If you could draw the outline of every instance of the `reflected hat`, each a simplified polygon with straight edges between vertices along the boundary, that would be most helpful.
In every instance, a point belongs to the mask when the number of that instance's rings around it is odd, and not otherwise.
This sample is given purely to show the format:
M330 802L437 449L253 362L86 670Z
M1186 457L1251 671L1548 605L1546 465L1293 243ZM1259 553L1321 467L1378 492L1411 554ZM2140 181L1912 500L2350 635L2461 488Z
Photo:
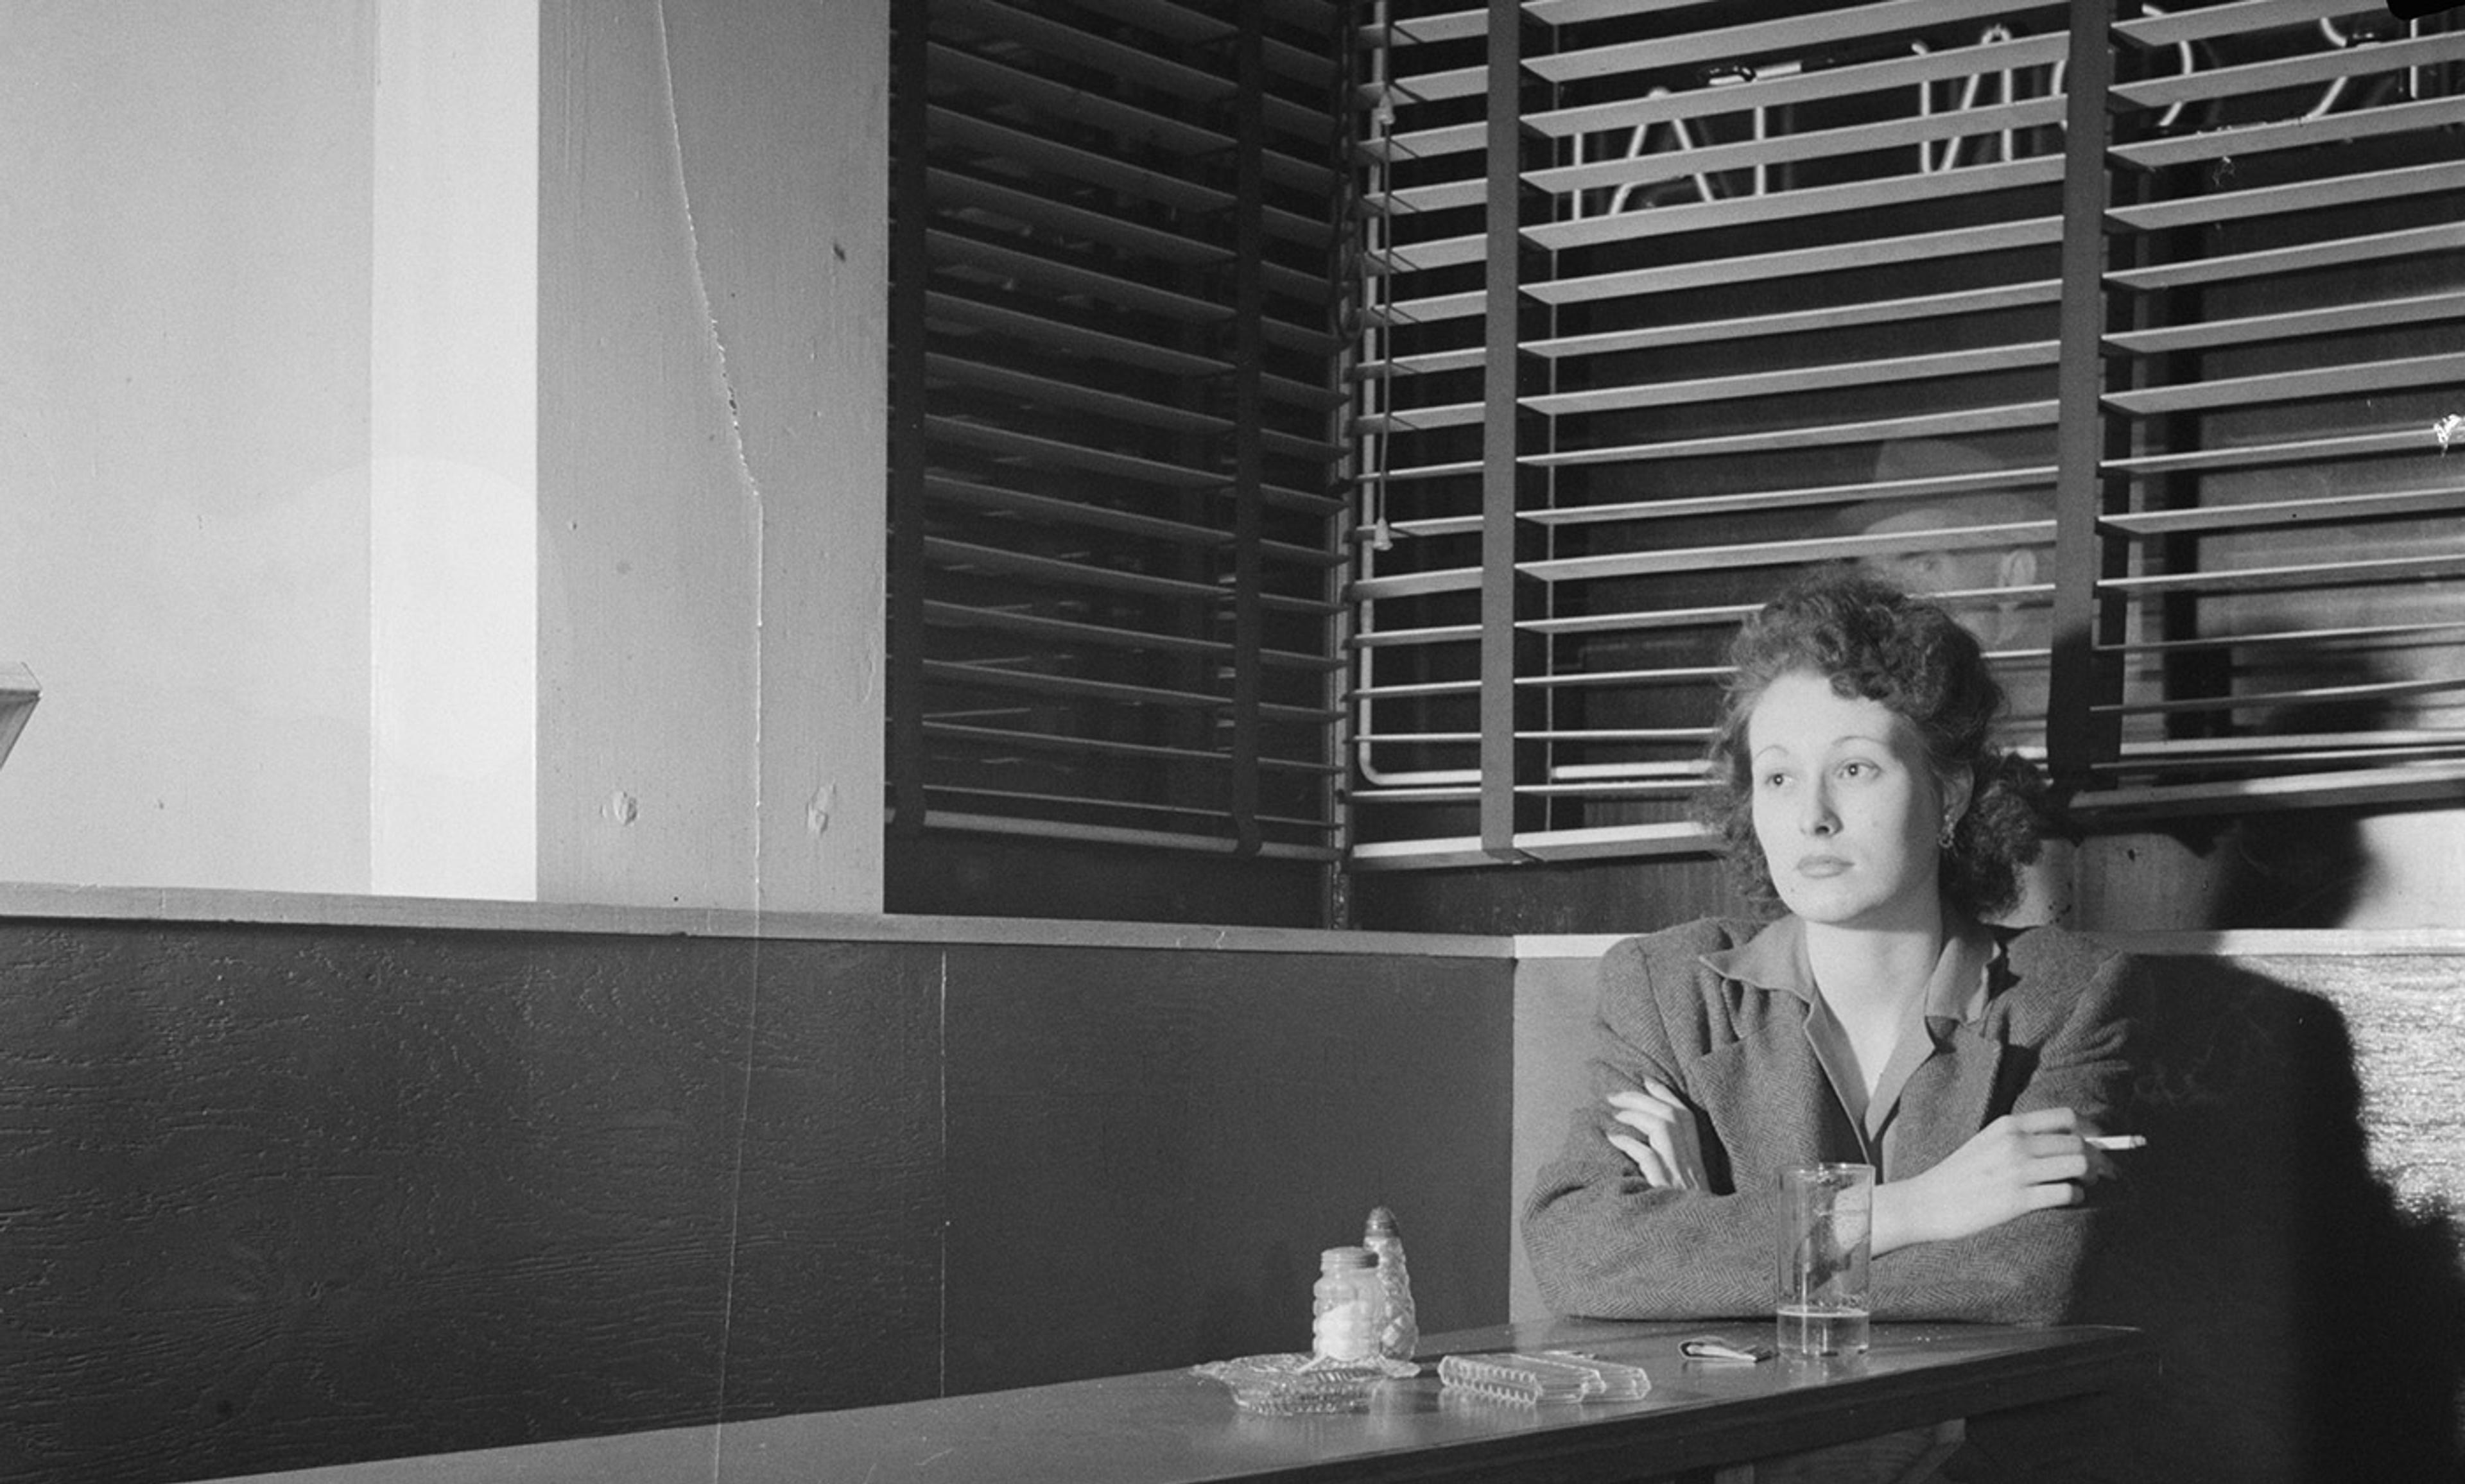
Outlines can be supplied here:
M1884 443L1877 451L1874 473L1876 482L1886 482L2001 474L2009 467L2006 461L1971 444L1946 439L1905 439Z
M1885 444L1877 451L1873 478L1878 484L1940 479L1950 487L1938 491L1914 491L1898 497L1864 500L1837 509L1832 523L1837 534L1862 534L1882 520L1921 511L1943 511L1948 525L1963 526L2010 523L2049 519L2053 513L2051 500L2043 492L2010 488L2003 479L2010 467L2002 459L1971 444L1943 439L1907 439Z

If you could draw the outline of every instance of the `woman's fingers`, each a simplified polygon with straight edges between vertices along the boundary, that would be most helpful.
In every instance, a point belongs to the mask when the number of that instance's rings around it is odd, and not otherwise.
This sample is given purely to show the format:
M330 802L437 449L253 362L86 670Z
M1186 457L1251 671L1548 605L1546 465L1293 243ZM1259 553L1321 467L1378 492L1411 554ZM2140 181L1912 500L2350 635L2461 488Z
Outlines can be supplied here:
M2087 1157L2077 1152L2040 1158L2032 1173L2033 1184L2078 1182L2086 1178L2090 1168Z
M1645 1094L1616 1094L1609 1098L1613 1119L1643 1134L1665 1151L1669 1150L1682 1122L1691 1122L1691 1116L1679 1108Z
M2076 1134L2080 1132L2080 1122L2075 1111L2068 1107L2052 1107L2006 1115L2004 1119L2017 1131L2024 1134Z
M1675 1091L1655 1080L1647 1079L1642 1090L1622 1090L1607 1096L1612 1119L1642 1137L1610 1133L1609 1140L1632 1159L1649 1183L1657 1187L1697 1188L1702 1185L1694 1113Z
M2016 1193L2017 1213L2065 1207L2079 1204L2085 1200L2083 1186L2076 1181L2046 1181L2026 1185Z
M1672 1088L1656 1079L1645 1078L1641 1089L1619 1090L1609 1095L1609 1100L1613 1103L1628 1104L1651 1103L1674 1107L1685 1107L1685 1099Z
M2088 1169L2087 1146L2077 1138L2068 1135L2031 1136L2022 1147L2028 1157L2045 1167L2039 1172L2054 1171L2049 1178L2076 1178Z
M1608 1141L1633 1161L1646 1183L1656 1188L1671 1188L1677 1184L1669 1166L1660 1154L1644 1141L1626 1135L1610 1134Z
M1677 1122L1676 1115L1665 1109L1642 1107L1616 1107L1612 1112L1613 1119L1650 1137L1659 1137L1673 1132Z
M1633 1159L1650 1183L1658 1187L1691 1187L1692 1182L1686 1178L1686 1165L1670 1142L1665 1128L1640 1121L1621 1112L1619 1119L1637 1129L1642 1137L1614 1133L1608 1136L1610 1142Z

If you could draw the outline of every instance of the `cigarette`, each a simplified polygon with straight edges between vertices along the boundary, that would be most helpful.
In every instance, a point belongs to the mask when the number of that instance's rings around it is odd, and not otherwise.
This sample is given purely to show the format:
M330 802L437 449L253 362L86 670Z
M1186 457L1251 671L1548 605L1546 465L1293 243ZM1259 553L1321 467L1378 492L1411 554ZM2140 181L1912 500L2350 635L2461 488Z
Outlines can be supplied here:
M2083 1141L2089 1146L2105 1151L2117 1151L2143 1147L2147 1141L2144 1136L2133 1135L2099 1135L2085 1137Z

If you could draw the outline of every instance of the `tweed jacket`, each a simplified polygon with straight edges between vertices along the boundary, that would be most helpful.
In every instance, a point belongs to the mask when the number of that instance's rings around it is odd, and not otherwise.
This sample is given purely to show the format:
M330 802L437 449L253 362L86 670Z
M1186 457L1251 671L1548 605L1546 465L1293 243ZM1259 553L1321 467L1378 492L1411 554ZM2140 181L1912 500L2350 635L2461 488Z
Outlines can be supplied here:
M1737 919L1704 919L1614 944L1603 958L1591 1104L1575 1111L1562 1155L1540 1171L1522 1216L1525 1246L1544 1297L1558 1313L1621 1318L1767 1317L1773 1304L1775 1170L1794 1162L1864 1160L1857 1136L1805 1030L1810 1006L1797 994L1727 978L1705 959L1747 942L1761 925ZM1903 1179L1939 1163L1997 1116L2063 1105L2108 1133L2123 1128L2127 1024L2121 1011L2134 962L2062 929L1974 929L1997 941L1965 1019L1929 1018L1933 1049L1901 1088L1889 1178ZM2086 1205L2030 1213L1965 1238L1906 1246L1875 1260L1872 1290L1877 1317L2047 1323L2069 1316L2095 1219L2095 1193ZM1606 1135L1620 1131L1604 1100L1611 1091L1639 1088L1648 1075L1673 1087L1696 1112L1708 1189L1653 1188Z

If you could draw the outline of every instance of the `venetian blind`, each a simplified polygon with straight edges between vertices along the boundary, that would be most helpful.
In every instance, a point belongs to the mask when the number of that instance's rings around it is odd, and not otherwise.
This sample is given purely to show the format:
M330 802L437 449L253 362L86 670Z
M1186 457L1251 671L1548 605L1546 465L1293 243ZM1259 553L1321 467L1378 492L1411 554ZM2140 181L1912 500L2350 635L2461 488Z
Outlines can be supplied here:
M1370 869L1702 849L1687 812L1736 621L1810 565L1867 561L1965 615L2015 697L2010 740L2044 758L2074 818L2088 825L2171 811L2454 794L2465 785L2465 464L2444 461L2451 415L2465 409L2455 319L2465 300L2465 38L2445 15L2413 21L2307 0L2165 6L1916 0L1765 10L1652 0L1387 4L1361 30L1354 129L1369 242L1355 435L1362 452L1353 706L1355 865Z
M890 786L894 831L959 830L1331 860L1341 626L1343 198L1339 118L1347 41L1329 0L1253 0L1231 6L1132 0L904 0L894 11Z

